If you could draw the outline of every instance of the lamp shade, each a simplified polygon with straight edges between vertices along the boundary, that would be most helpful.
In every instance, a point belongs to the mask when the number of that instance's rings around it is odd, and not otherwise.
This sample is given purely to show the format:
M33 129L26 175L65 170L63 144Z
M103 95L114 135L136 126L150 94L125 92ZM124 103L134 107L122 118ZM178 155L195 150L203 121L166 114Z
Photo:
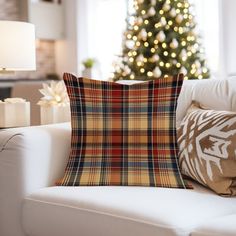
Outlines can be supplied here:
M9 71L23 71L34 70L36 69L35 48L35 28L33 24L23 22L11 21L0 21L0 70Z

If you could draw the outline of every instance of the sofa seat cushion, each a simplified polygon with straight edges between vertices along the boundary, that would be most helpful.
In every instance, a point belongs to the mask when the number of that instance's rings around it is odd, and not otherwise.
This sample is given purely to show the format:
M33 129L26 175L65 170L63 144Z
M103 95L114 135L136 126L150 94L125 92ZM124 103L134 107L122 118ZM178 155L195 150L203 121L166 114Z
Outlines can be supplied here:
M51 187L42 189L29 196L24 202L23 211L23 225L27 235L42 236L51 236L55 235L60 236L76 236L80 235L87 236L97 235L106 236L117 236L122 235L137 236L142 235L149 236L160 235L171 236L175 235L182 236L189 235L193 228L198 227L210 219L224 215L236 213L236 198L224 198L216 195L209 190L194 184L194 190L142 187L80 187Z
M194 231L191 235L192 236L213 236L211 235L218 236L235 236L236 234L236 214L232 214L232 215L223 216L216 219L210 220L212 221L207 222L199 228Z

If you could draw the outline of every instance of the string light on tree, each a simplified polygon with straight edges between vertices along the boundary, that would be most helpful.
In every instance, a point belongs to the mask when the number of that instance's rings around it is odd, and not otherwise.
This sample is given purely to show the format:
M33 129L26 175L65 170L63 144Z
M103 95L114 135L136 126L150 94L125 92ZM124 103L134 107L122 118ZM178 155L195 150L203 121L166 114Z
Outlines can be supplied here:
M204 58L204 51L200 42L199 37L196 33L196 23L192 13L194 7L186 0L134 0L134 10L127 20L127 29L124 35L123 50L119 60L119 66L114 66L113 80L128 79L145 80L156 79L181 72L185 74L185 79L202 79L209 78L210 72Z

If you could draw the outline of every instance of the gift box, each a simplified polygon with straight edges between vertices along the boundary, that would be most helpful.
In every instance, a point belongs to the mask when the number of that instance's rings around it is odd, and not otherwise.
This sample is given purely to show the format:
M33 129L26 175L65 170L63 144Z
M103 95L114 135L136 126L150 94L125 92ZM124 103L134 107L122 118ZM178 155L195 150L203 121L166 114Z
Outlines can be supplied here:
M12 98L8 99L5 99L4 102L0 102L0 128L20 127L25 126L30 126L30 102L26 102L24 99L16 98Z
M62 106L59 105L43 106L40 107L41 121L41 125L43 125L57 123L69 122L71 118L70 113L70 108L69 103L68 105Z

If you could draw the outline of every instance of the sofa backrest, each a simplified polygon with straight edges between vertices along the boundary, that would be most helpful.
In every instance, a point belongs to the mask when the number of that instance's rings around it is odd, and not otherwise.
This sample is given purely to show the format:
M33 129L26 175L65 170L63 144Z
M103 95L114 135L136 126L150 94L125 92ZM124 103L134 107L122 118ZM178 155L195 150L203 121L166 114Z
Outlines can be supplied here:
M205 107L212 109L219 110L236 111L236 77L231 78L226 80L213 79L201 80L185 80L178 100L177 112L176 116L177 124L177 128L185 115L188 108L191 105L192 101L196 101ZM119 83L125 84L129 84L140 83L140 81L120 81Z

